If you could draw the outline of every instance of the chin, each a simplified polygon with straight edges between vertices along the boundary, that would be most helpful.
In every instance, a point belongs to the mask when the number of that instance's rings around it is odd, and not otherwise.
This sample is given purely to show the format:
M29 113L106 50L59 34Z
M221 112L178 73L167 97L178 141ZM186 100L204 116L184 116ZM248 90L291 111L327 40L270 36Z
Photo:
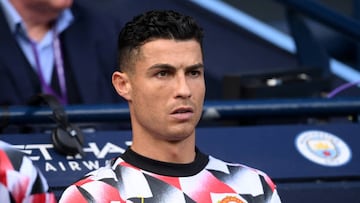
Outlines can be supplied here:
M60 10L66 9L71 7L73 3L73 0L58 0L54 5L56 4L56 7Z
M185 139L195 134L195 130L194 126L188 127L189 126L185 127L180 127L180 128L175 130L171 130L169 133L169 135L171 135L172 140L175 141L180 141Z

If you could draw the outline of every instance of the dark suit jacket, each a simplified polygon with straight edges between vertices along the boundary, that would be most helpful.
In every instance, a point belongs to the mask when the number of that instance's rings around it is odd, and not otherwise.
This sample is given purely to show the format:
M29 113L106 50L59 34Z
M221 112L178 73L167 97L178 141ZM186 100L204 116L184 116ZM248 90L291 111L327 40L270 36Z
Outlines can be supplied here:
M96 8L92 9L88 2L84 0L85 5L80 5L81 1L75 1L72 10L74 17L74 23L60 35L61 46L64 59L64 65L67 82L68 95L70 104L88 104L111 103L123 101L116 93L111 82L111 75L116 67L116 59L117 35L122 25L113 21L105 15L97 12ZM1 8L0 9L0 105L24 105L32 95L39 93L41 88L39 80L27 60L14 37L13 37Z

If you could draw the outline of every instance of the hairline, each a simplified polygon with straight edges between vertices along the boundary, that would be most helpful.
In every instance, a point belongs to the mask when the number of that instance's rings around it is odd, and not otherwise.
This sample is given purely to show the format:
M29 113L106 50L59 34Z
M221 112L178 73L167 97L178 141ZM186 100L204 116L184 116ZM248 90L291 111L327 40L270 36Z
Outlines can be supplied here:
M150 38L142 42L137 46L134 47L130 49L127 47L122 50L126 50L126 54L125 54L128 59L125 60L125 67L122 67L120 63L119 66L119 68L121 72L124 72L130 74L134 74L135 72L135 67L134 67L136 62L142 55L142 49L145 44L158 40L172 40L177 42L192 41L192 40L197 42L200 46L202 54L203 52L203 48L201 42L198 41L195 37L187 39L166 38L158 38L152 37L154 38Z

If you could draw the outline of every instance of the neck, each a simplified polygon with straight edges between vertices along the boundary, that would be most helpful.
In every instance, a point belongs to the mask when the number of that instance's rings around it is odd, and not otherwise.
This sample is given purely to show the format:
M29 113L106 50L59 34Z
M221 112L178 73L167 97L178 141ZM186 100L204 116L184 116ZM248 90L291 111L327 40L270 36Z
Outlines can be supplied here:
M35 24L31 25L29 24L25 24L30 26L27 26L27 31L28 35L32 40L37 42L41 40L52 27L51 25L43 24Z
M136 136L133 136L133 142L131 146L132 150L141 155L155 160L172 163L190 163L194 161L196 153L195 152L195 136L191 136L184 140L176 142L163 141L155 140L144 139L140 136L138 139Z

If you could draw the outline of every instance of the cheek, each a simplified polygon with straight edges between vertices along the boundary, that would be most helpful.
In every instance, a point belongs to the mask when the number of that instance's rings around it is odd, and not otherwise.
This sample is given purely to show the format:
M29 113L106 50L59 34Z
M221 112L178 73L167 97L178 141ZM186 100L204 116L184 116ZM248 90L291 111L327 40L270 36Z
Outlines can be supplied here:
M201 81L197 81L192 84L192 90L191 90L194 96L199 99L203 99L205 96L206 89L205 84L205 83Z
M157 106L162 106L164 107L165 98L167 94L166 92L169 92L167 88L169 87L154 87L154 85L144 85L141 87L139 86L134 89L133 88L132 97L133 103L140 107L144 109L148 108L150 112L151 111L156 111Z
M165 100L163 95L161 94L162 90L156 90L155 92L152 90L147 89L149 88L145 88L139 91L142 91L136 93L138 94L134 94L132 102L134 107L135 115L137 121L143 125L149 127L147 128L152 128L156 126L158 125L156 124L164 123L165 116L167 111L167 100Z

